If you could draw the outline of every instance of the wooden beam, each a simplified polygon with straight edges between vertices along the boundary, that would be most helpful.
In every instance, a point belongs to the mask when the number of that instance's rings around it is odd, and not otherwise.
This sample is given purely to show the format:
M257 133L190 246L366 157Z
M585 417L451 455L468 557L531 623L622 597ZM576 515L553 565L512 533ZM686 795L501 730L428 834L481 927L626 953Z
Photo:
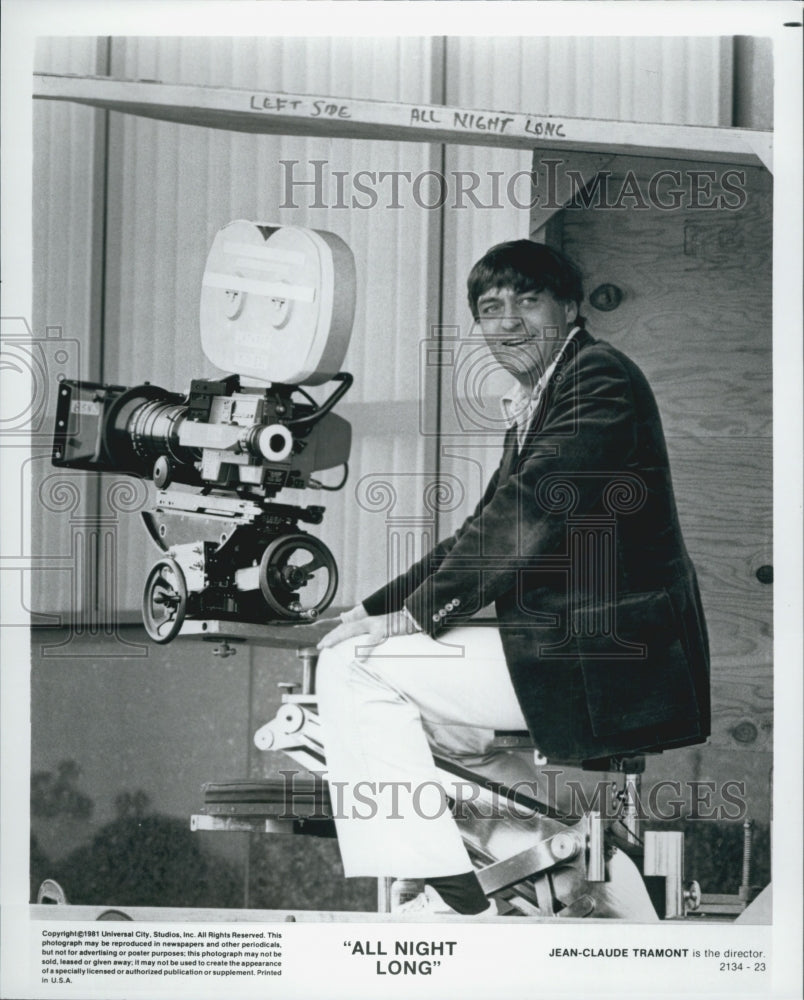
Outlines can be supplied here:
M34 74L34 98L69 101L180 123L262 134L278 134L461 144L510 148L600 152L766 166L770 170L772 133L752 130L570 118L542 113L527 113L460 108L437 105L417 105L320 95L287 94L281 92L128 80L72 75Z

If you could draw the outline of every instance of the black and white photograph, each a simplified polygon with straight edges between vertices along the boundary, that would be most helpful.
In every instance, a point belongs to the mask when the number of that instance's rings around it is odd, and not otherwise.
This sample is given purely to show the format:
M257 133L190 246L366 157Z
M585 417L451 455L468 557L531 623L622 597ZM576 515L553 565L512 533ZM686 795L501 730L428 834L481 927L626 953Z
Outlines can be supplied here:
M3 997L185 997L376 998L623 995L796 998L801 992L801 169L801 8L789 3L126 3L3 5L2 551Z

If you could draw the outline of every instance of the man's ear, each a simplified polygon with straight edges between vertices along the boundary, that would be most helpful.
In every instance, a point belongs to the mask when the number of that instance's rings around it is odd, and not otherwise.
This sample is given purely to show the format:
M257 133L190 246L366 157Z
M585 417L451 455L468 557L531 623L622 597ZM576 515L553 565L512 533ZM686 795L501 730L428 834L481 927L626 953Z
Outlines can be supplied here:
M566 321L571 325L577 318L579 311L577 303L573 302L565 302L564 305Z

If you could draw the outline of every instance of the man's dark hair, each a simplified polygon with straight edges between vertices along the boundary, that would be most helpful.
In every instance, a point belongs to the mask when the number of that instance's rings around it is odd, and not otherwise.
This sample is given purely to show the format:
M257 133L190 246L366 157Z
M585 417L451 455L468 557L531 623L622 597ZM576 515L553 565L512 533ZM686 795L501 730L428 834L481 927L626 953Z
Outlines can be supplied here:
M510 286L517 293L547 290L561 303L573 302L579 307L583 296L582 275L577 266L560 252L548 246L525 239L496 244L473 266L467 281L468 300L473 316L478 318L477 305L479 297L491 289ZM579 315L577 322L582 326L583 320Z

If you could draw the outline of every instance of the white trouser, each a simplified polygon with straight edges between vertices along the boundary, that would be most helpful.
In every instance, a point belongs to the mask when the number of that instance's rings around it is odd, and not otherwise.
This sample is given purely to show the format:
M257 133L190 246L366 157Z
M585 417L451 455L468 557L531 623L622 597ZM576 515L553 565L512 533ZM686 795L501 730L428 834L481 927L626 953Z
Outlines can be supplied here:
M490 745L495 730L523 730L527 728L511 682L497 628L482 627L453 629L439 642L422 633L395 637L368 651L357 636L321 653L316 683L330 788L335 806L338 839L346 876L421 878L460 874L473 868L446 801L430 747L487 776L505 777L495 767ZM531 780L536 781L536 770L529 770Z

